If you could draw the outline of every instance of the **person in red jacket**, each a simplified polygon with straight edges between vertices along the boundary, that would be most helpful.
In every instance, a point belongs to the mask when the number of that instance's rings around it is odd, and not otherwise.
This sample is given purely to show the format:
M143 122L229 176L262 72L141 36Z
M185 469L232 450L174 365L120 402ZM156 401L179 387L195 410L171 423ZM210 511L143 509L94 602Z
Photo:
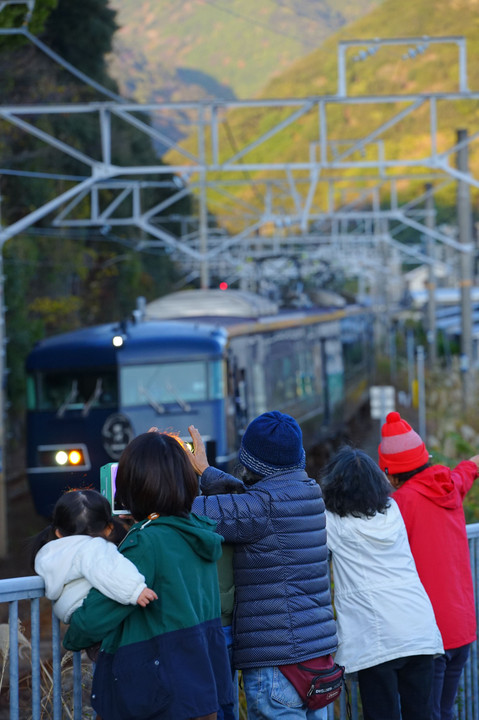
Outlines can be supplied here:
M433 720L451 720L460 677L468 656L470 645L476 638L476 619L473 586L464 512L462 503L478 474L479 454L460 463L452 470L444 465L431 465L428 452L422 439L397 412L390 412L381 431L381 442L378 449L380 467L387 475L395 490L394 496L405 522L410 545L419 576L431 601L444 644L445 654L436 658L433 691Z

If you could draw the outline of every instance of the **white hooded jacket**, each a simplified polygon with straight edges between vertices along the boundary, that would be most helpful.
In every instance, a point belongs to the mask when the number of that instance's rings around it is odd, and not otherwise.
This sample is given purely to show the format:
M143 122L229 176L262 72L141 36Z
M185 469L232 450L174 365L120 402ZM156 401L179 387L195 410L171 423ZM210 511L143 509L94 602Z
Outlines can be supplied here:
M45 596L54 602L54 611L58 618L67 624L72 614L82 603L91 588L94 587L108 597L122 604L136 604L139 595L146 586L144 577L131 562L120 553L116 545L103 538L83 535L72 535L50 541L40 549L35 558L35 572L45 580Z
M419 579L409 545L405 526L397 504L391 498L388 510L369 518L345 517L326 511L327 544L332 553L334 592L334 600L337 616L339 644L335 660L350 673L397 658L423 654L442 654L444 650L431 603Z

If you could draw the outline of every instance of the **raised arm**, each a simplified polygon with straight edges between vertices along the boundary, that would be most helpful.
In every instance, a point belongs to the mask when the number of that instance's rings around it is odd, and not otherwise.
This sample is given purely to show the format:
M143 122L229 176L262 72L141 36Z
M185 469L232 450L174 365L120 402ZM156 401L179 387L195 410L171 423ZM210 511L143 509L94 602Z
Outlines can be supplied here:
M193 442L193 452L188 455L191 463L197 474L201 476L209 466L207 458L206 449L203 441L199 432L195 426L191 425L187 427Z
M471 462L475 463L478 470L479 472L479 455L475 455L469 459Z

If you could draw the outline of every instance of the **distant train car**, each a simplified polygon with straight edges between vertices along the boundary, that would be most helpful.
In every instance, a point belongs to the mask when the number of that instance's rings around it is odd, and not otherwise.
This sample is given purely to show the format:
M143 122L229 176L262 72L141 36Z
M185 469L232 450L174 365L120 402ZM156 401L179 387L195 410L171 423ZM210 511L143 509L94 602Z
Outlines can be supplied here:
M118 458L130 439L154 425L188 440L187 426L194 424L204 437L210 462L230 470L234 464L243 431L251 418L273 408L293 415L302 426L306 449L339 431L367 397L372 351L372 319L369 312L359 308L313 308L305 310L280 310L265 298L238 291L210 291L179 292L146 305L144 316L134 322L96 326L52 337L38 343L27 358L27 389L28 479L37 513L48 516L58 496L67 488L90 486L99 487L99 467Z

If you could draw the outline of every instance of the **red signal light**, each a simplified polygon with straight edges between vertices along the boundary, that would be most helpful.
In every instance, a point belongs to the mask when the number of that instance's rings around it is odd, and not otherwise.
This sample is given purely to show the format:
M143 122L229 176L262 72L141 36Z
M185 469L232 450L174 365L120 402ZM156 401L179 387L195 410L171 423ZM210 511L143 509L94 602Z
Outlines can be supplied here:
M225 290L228 288L228 283L223 281L219 285L219 289L224 291Z

